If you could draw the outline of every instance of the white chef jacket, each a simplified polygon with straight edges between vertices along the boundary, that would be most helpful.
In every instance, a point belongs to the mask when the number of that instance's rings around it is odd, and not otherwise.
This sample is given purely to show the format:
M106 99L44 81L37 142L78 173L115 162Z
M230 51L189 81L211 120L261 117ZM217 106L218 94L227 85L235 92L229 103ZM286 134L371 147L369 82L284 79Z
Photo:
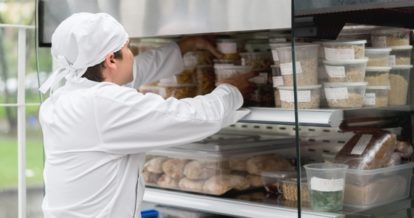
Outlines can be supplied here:
M242 96L236 88L230 85L221 85L208 95L178 100L174 98L164 99L157 94L142 94L133 89L107 82L96 82L81 78L68 80L64 86L56 90L41 106L39 115L43 133L46 160L44 169L45 195L42 206L45 218L90 218L94 217L117 218L126 218L139 217L144 188L143 179L141 175L145 153L152 149L183 144L199 140L215 133L223 127L235 122L235 112L242 104ZM141 54L136 59L137 71L135 77L135 86L180 72L184 68L180 51L177 45L173 44Z

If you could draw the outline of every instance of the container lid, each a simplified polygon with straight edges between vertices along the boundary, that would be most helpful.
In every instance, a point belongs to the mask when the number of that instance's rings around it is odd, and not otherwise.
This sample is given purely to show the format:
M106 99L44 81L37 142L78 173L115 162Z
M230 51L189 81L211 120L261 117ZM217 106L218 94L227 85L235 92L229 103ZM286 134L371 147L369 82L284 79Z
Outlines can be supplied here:
M322 45L350 45L361 44L365 44L368 42L365 40L351 40L353 41L347 40L338 40L334 41L326 41L322 42Z
M366 89L369 90L389 90L390 88L390 86L367 86Z
M391 67L391 70L409 70L414 67L413 66L413 65L395 65Z
M297 173L295 172L297 171L263 171L261 174L262 177L270 178L275 179L283 179L292 178L296 178Z
M297 86L297 90L302 90L317 89L322 87L323 86L319 84L317 85L313 85L301 86ZM279 86L277 87L281 90L293 90L294 87L292 86Z
M407 50L410 50L414 47L410 45L405 45L407 46L397 46L389 47L393 50L391 51Z
M366 48L365 50L365 54L374 54L372 55L379 54L389 54L391 52L391 48Z
M376 169L363 170L357 169L347 169L347 174L352 174L365 176L374 175L382 176L382 174L387 173L401 173L401 170L408 170L413 168L414 168L414 162L408 162L402 164L388 167ZM411 170L410 170L410 174L411 174Z
M234 42L235 44L236 40L232 38L218 38L220 39L216 39L217 44L218 43L225 42Z
M376 35L383 35L399 32L407 33L411 31L409 29L399 28L380 28L382 29L375 30L371 32L371 34Z
M390 71L391 69L391 67L367 67L366 70L366 72L383 72Z
M368 62L368 58L365 58L361 59L354 59L338 60L323 60L324 65L325 64L332 65L344 65L361 64L366 63Z
M324 87L332 88L337 87L352 87L365 86L369 83L365 82L326 82L328 83L324 83Z

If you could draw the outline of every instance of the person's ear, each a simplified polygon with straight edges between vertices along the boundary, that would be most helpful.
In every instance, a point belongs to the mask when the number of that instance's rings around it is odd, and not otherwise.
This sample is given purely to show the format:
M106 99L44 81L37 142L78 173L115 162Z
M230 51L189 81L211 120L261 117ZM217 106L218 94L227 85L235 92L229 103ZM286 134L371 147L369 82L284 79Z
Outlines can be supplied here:
M113 53L110 54L105 57L104 63L104 67L108 68L109 69L114 69L116 67L115 62L115 57Z

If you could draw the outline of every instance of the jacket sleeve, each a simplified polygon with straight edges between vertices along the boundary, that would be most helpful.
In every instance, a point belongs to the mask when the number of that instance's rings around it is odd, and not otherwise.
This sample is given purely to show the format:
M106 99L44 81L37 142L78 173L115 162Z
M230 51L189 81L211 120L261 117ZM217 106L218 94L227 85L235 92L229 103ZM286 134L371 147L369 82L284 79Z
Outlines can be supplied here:
M174 98L164 99L157 95L149 93L144 95L133 90L134 89L123 88L128 91L122 91L108 90L101 92L95 100L95 104L96 123L100 137L101 142L100 149L106 152L118 154L129 154L145 152L152 149L156 149L162 147L180 145L200 140L217 132L222 128L231 124L238 120L236 110L242 106L243 99L239 91L234 87L230 85L220 85L210 94L193 98L189 98L178 100ZM107 98L112 93L119 93Z
M136 88L146 83L156 81L162 78L170 77L181 72L184 68L183 60L180 49L176 43L170 43L168 45L146 51L140 54L135 58L135 62L136 72L133 86Z

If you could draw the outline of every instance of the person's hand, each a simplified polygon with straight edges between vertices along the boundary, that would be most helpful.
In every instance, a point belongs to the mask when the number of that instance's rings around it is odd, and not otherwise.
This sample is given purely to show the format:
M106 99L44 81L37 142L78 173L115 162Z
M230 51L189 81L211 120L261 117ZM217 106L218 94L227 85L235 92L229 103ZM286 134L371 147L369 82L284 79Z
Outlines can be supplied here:
M179 45L182 54L184 54L187 52L195 50L207 50L217 58L220 59L223 57L223 54L218 51L215 47L210 41L203 37L191 37L189 38L185 38L181 40L178 43L178 47Z
M249 79L254 77L258 75L258 73L256 72L251 72L249 73L242 74L240 75L235 75L226 79L219 81L218 80L218 84L223 84L225 83L230 84L234 86L239 89L239 90L244 97L248 96L250 94L254 91L255 87L255 85L251 82L249 82Z

